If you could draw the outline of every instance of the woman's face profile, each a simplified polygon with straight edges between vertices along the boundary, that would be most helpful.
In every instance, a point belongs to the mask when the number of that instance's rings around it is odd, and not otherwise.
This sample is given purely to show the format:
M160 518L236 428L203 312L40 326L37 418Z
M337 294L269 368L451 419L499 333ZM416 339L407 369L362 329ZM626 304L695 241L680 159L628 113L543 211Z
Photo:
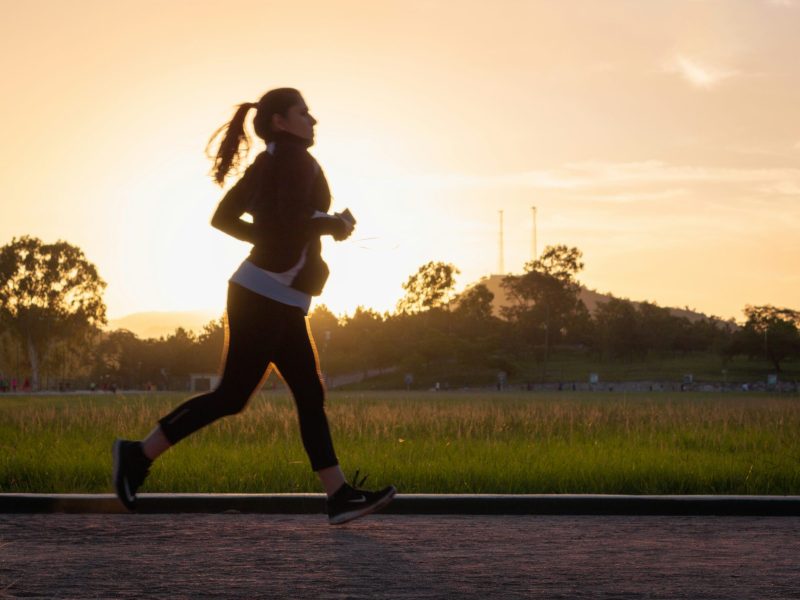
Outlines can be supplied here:
M285 131L304 139L309 140L313 140L314 136L314 127L317 122L309 112L307 105L303 99L299 98L297 103L291 106L288 110L286 116L282 116L278 114L273 115L273 124L276 130L281 131Z

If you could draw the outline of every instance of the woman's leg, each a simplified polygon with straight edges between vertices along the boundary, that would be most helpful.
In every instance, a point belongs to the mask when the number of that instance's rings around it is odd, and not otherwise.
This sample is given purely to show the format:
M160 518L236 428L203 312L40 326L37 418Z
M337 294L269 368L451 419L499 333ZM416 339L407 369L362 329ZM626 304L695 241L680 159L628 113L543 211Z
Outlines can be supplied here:
M147 477L152 460L186 436L224 416L234 414L243 409L252 393L257 389L267 370L272 354L280 341L284 327L283 306L232 283L228 295L228 339L224 370L219 386L212 392L188 400L160 420L158 425L142 443L117 439L113 447L113 478L116 493L125 506L133 511L136 507L136 492Z
M282 334L284 326L280 317L281 305L235 284L230 284L228 298L228 341L223 372L220 383L214 391L189 399L160 420L158 426L145 441L145 448L157 453L174 444L194 432L222 417L240 412L263 379Z
M338 464L334 466L321 469L316 472L326 494L329 498L332 496L346 484L346 478L341 468Z
M286 327L281 343L274 356L274 363L280 374L291 390L297 407L302 441L313 470L316 471L328 495L333 495L346 481L338 464L324 408L325 392L320 376L316 351L306 319L299 309L293 310L286 317Z
M141 442L144 455L151 461L155 460L159 456L169 449L172 445L166 437L158 423L143 441Z

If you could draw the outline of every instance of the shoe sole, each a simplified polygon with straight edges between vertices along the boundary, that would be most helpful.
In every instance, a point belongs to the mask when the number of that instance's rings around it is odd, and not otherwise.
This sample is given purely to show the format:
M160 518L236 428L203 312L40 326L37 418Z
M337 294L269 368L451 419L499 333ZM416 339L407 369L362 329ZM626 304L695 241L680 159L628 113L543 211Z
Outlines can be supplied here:
M393 486L389 493L377 502L367 507L357 510L349 511L329 518L329 523L332 525L341 525L356 519L373 513L383 508L389 504L395 496L398 491Z
M121 487L126 483L120 480L121 451L123 440L117 439L114 443L112 448L113 460L113 478L115 494L125 508L133 512L136 509L135 496L132 502L124 496L124 491Z

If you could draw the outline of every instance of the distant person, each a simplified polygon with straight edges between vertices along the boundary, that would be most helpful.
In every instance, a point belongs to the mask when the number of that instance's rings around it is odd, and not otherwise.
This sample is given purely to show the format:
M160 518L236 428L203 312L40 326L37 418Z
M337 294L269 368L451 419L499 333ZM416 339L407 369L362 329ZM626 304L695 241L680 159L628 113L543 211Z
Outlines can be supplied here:
M410 390L414 380L413 376L414 375L410 373L406 373L404 377L404 383L407 390Z
M225 361L220 383L214 391L189 399L162 418L143 442L116 440L113 447L115 492L123 504L132 511L136 506L136 493L146 478L152 461L180 440L220 418L241 412L273 364L292 391L298 411L301 437L313 470L317 473L327 496L329 523L340 524L378 510L389 503L397 491L392 485L376 492L363 490L347 483L335 453L324 408L325 391L319 375L318 359L306 319L312 297L321 293L329 271L321 256L321 236L330 235L339 242L351 236L355 221L348 211L328 215L331 199L326 177L307 149L313 145L315 121L299 91L287 87L270 91L257 102L241 104L230 122L212 136L209 147L223 134L214 159L214 179L222 186L228 173L240 164L242 142L250 143L243 124L249 111L255 108L254 131L267 145L220 202L211 221L212 226L253 246L249 256L229 279ZM251 223L240 218L247 212L253 218Z

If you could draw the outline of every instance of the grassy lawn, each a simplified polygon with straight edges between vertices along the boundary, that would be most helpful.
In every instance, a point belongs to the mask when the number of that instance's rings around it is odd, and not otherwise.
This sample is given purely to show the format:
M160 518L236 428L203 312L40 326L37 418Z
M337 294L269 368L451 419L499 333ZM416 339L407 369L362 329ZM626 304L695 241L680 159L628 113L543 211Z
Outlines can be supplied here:
M631 360L603 360L585 353L556 349L546 363L529 357L510 368L509 381L513 386L527 383L588 382L590 374L597 373L601 382L649 381L658 382L682 382L685 375L692 374L696 382L721 383L765 383L769 374L775 374L774 365L764 360L752 360L739 356L726 362L714 353L698 353L669 357L644 356ZM475 367L466 371L462 365L453 364L451 368L446 365L433 366L429 372L415 371L415 387L428 390L436 381L447 382L455 389L466 385L491 387L496 383L499 367ZM403 389L405 370L399 369L395 372L369 378L360 383L348 385L349 389ZM800 361L784 361L779 377L780 381L800 381Z
M800 397L761 395L575 393L547 394L504 393L334 392L329 395L328 412L340 461L348 475L356 468L371 475L368 483L378 486L393 482L402 492L507 493L760 494L800 494ZM135 438L145 436L157 419L185 398L180 394L141 395L0 397L0 492L110 492L111 444L116 436ZM143 490L147 492L312 492L321 491L301 446L293 402L287 394L274 392L257 395L244 413L218 422L177 445L157 462Z

